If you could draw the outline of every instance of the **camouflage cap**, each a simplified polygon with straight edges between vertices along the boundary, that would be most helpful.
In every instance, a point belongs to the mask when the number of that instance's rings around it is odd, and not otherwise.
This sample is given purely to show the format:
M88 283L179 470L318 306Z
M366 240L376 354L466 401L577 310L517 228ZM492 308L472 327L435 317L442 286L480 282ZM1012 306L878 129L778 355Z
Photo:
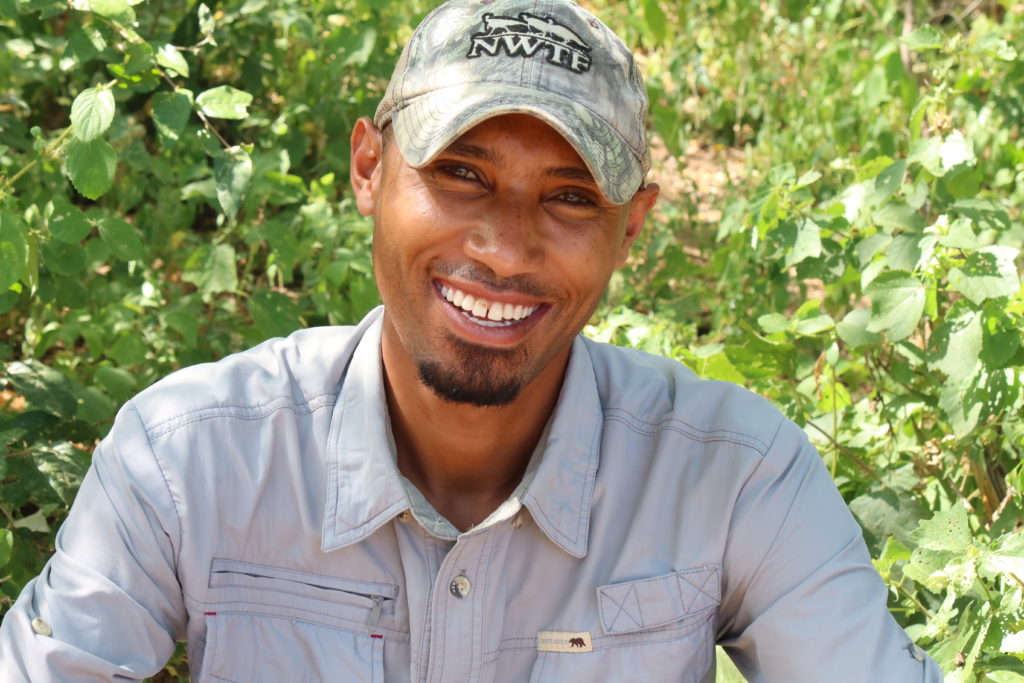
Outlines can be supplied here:
M522 113L536 116L560 132L579 153L607 198L615 204L625 203L640 187L651 164L645 127L648 104L645 87L629 48L602 22L569 0L452 0L434 10L422 21L403 51L374 120L379 128L391 121L399 149L409 166L423 167L454 140L485 119L501 114Z

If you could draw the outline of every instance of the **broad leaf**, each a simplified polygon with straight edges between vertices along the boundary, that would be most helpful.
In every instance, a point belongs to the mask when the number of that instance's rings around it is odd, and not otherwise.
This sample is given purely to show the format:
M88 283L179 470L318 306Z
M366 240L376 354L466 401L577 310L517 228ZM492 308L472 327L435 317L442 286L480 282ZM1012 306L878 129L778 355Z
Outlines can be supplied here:
M12 554L14 535L9 529L0 529L0 568L3 568L9 561Z
M204 114L210 117L228 119L244 119L249 115L247 107L252 101L253 95L226 85L222 85L205 91L199 94L196 99L196 104Z
M182 131L188 122L192 109L193 97L191 91L184 89L178 89L172 93L162 92L153 97L153 121L158 133L162 145L166 148L171 148L176 144Z
M143 260L145 256L145 249L134 227L122 219L113 217L106 217L98 223L100 235L113 254L122 260L128 261L135 260Z
M981 315L978 311L965 311L962 315L949 319L936 330L929 341L930 359L930 366L943 372L954 380L960 380L970 375L977 366L982 349L983 335Z
M81 484L89 465L90 459L87 453L75 447L70 442L62 442L37 448L33 453L37 469L44 475L51 486L65 504L70 505Z
M156 63L172 71L179 76L186 78L189 76L189 66L182 52L169 44L163 44L156 52Z
M88 142L101 136L111 125L115 112L115 103L113 94L109 89L102 87L94 87L82 91L74 101L71 108L70 116L74 134L76 138L84 142Z
M96 139L86 142L74 138L67 146L66 165L72 183L81 194L90 199L96 199L109 190L112 185L117 165L117 155L113 148L104 140Z
M291 298L279 292L263 289L254 291L248 302L249 311L257 328L263 336L267 338L271 337L286 336L300 327L299 310Z
M234 218L241 204L252 177L253 165L249 155L242 147L232 146L218 154L214 162L214 176L218 201L225 216L230 220Z
M227 244L221 244L211 248L205 248L199 252L196 267L184 273L181 279L193 283L199 288L205 299L216 293L236 290L238 283L236 269L236 258L234 248Z
M980 304L987 299L1014 295L1020 287L1020 281L1014 261L1020 251L1016 248L1005 246L984 247L970 254L964 264L960 267L952 269L949 273L949 281L951 286L976 304Z
M950 551L957 553L963 553L971 543L971 533L966 511L960 504L954 504L947 510L936 513L931 519L921 522L918 527L911 535L920 548Z
M28 245L25 235L25 227L21 217L10 211L0 210L0 292L6 290L21 279L25 272L28 254Z
M38 409L59 417L68 418L74 417L77 408L77 404L72 383L66 376L34 359L24 360L7 365L6 372L8 379L18 393L25 397L29 404Z
M870 332L885 332L889 340L895 342L909 337L917 326L924 309L926 294L925 286L918 280L901 271L888 271L881 274L865 289L865 294L872 300L872 318L866 329Z
M50 231L54 238L72 244L79 244L91 231L93 226L84 213L65 199L62 195L55 195L52 200L53 204L53 211L48 221Z

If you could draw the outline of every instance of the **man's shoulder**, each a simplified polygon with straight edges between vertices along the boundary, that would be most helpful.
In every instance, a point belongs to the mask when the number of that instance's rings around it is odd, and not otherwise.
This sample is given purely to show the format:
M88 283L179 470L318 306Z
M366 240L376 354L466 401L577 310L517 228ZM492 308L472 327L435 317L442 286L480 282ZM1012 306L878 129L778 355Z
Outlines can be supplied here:
M334 326L300 329L286 337L269 339L247 350L232 354L218 361L190 366L168 375L135 396L132 401L152 437L181 424L219 415L240 417L266 414L282 408L307 411L333 402L354 350L367 326L366 320L355 326Z
M734 440L749 446L763 456L786 418L766 399L734 383L702 378L678 361L638 350L605 344L587 339L587 343L605 413L633 423L634 429L645 429L653 434L668 429L676 431L688 438L701 441Z

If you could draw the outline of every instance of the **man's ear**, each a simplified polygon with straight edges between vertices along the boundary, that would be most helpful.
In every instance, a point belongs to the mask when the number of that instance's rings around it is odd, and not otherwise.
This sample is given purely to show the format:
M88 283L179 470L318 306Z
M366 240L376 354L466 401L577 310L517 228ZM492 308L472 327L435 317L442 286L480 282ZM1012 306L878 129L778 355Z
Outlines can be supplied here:
M350 182L354 192L359 212L366 217L373 214L376 206L382 169L382 135L369 117L361 117L355 124L351 137Z
M646 219L656 202L660 191L660 186L656 183L650 183L638 191L632 198L627 218L626 229L618 258L617 267L621 267L627 259L629 250L639 235Z

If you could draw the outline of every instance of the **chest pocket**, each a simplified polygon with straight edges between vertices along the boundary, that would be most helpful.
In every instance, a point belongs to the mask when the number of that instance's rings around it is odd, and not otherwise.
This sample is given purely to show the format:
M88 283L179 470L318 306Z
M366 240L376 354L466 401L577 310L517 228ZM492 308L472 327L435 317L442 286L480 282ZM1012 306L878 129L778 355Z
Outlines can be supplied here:
M387 640L396 634L386 627L394 608L399 587L389 584L342 579L282 568L216 558L211 567L208 608L204 615L207 630L205 648L198 680L243 682L274 681L320 681L335 677L353 681L383 681L383 649Z
M602 634L593 634L591 652L540 652L533 672L532 681L605 680L672 681L686 683L696 683L714 679L714 616L720 600L720 577L718 565L681 571L657 577L611 584L597 588L598 609Z

